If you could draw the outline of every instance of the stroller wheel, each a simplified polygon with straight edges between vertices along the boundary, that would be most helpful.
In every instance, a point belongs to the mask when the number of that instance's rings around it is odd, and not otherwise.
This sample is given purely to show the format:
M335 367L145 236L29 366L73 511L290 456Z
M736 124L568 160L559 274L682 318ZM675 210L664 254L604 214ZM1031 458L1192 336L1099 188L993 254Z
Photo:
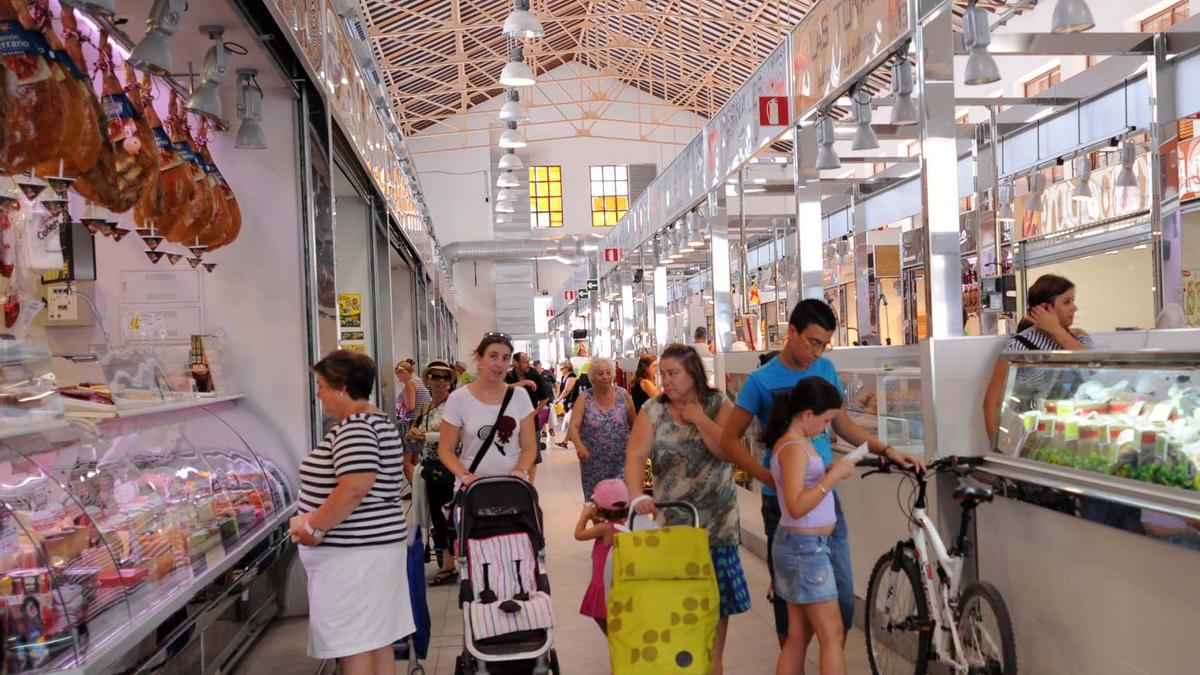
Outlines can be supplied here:
M550 654L550 670L553 675L561 675L561 670L560 668L556 650L551 649Z

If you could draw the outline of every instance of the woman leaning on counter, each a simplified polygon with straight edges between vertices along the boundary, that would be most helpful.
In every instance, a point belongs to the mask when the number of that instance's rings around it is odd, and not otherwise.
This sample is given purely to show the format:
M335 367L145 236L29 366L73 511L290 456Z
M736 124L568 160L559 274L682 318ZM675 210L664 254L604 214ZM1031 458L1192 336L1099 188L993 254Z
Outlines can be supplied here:
M332 352L311 368L317 383L317 395L326 414L338 421L300 466L299 514L291 519L291 533L308 576L310 655L315 658L338 658L343 675L379 675L396 672L392 643L414 632L407 577L407 524L401 500L404 458L400 434L388 416L368 401L375 384L376 364L368 355L340 349Z

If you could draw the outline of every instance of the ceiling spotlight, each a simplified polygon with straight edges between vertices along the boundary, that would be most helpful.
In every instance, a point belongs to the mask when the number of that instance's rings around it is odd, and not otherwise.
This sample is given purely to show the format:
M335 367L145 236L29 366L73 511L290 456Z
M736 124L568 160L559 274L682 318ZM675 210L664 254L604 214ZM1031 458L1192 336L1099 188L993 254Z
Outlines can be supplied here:
M892 71L892 92L895 98L891 112L890 121L892 125L899 126L913 125L918 123L918 109L912 97L914 82L912 65L907 58L907 49L903 49L897 56Z
M999 185L998 204L998 208L996 218L999 223L1014 223L1015 219L1012 205L1014 193L1014 187L1011 179L1007 179Z
M509 87L532 86L536 81L533 71L524 61L523 48L519 45L515 45L510 53L510 61L503 67L499 80L500 84Z
M818 151L815 165L818 170L833 170L841 167L840 160L834 148L835 136L833 121L827 114L820 117L817 123Z
M527 38L539 38L544 36L544 28L536 15L529 10L529 0L514 0L514 8L507 17L503 25L502 34L516 39Z
M521 148L526 147L527 143L523 135L517 128L517 123L511 121L507 123L507 128L500 136L498 142L500 148Z
M503 169L524 169L524 164L520 157L515 154L515 150L511 149L507 149L499 161L498 168Z
M497 186L501 188L514 188L519 187L520 183L518 177L510 171L505 171L501 172L497 180Z
M1069 33L1087 31L1094 27L1095 23L1091 12L1086 0L1058 0L1053 11L1052 22L1052 33Z
M1000 80L998 65L988 51L990 40L990 32L987 13L982 9L978 8L973 0L969 4L963 19L963 38L968 54L965 70L964 83L968 85L982 85L996 82Z
M1077 163L1078 171L1077 175L1076 186L1072 194L1072 199L1076 201L1089 201L1093 199L1093 195L1090 186L1090 179L1092 168L1090 158L1086 155L1080 157Z
M877 137L871 126L872 116L871 96L864 86L860 85L854 88L852 97L856 128L851 150L857 151L878 149L880 145Z
M1043 194L1045 187L1045 176L1039 172L1030 175L1030 191L1031 197L1027 204L1026 210L1030 212L1041 212L1043 208Z
M689 213L687 217L691 225L691 237L689 243L693 249L700 249L708 238L707 228L702 223L697 213L694 211Z
M515 89L508 90L508 100L503 105L499 113L499 119L502 121L524 121L529 119L529 112L526 106L520 102L519 92Z
M186 108L193 113L218 117L222 116L222 108L219 87L226 74L230 57L223 40L224 26L201 26L200 31L214 41L214 45L206 52L201 72L201 83L193 92L187 101Z
M164 75L171 74L173 67L173 61L169 43L170 38L178 29L187 5L186 0L155 0L151 8L147 21L147 31L130 55L128 60L134 67Z
M1120 163L1121 167L1117 175L1115 183L1115 187L1120 188L1131 188L1136 189L1140 188L1133 166L1135 158L1136 147L1131 139L1127 138L1121 141L1120 150Z
M256 80L257 69L239 69L237 73L238 83L238 93L237 114L241 122L236 135L235 147L241 149L263 149L267 147L264 130L261 128L263 92Z

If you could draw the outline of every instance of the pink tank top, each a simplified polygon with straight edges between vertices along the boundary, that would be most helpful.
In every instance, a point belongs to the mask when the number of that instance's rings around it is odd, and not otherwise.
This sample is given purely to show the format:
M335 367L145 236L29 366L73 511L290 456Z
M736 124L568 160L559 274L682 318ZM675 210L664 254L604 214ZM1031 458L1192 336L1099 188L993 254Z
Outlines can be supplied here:
M776 483L776 495L781 513L780 526L799 529L819 529L836 523L835 503L832 493L826 494L816 507L800 517L792 517L787 509L779 458L780 452L772 452L771 471ZM807 454L808 460L805 475L805 489L814 489L827 472L823 459L818 454ZM778 451L789 445L801 445L801 451L806 452L803 442L798 441L790 441L778 447Z

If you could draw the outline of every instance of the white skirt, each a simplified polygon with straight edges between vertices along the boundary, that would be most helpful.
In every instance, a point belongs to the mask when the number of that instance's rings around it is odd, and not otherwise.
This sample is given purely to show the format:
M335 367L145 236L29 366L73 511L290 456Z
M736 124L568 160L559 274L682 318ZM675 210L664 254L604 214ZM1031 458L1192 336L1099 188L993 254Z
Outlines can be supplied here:
M299 554L308 576L310 642L308 653L313 658L337 658L368 652L391 644L415 632L407 575L407 548L403 543L388 545L349 548L299 546Z

